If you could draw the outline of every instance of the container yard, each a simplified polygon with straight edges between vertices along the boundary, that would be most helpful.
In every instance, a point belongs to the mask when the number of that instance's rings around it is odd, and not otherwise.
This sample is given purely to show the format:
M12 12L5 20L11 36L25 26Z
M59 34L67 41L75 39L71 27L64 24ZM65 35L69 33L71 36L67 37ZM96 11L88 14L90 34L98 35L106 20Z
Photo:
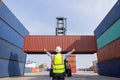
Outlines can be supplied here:
M120 78L120 0L118 0L99 24L93 32L93 35L79 35L81 34L75 35L67 35L67 18L65 17L56 17L57 23L57 25L55 29L55 35L44 35L38 34L40 35L31 35L29 34L30 26L28 29L19 20L20 19L24 17L17 18L12 12L4 3L4 1L0 0L0 80L48 80L52 80L52 78L55 78L56 72L54 71L60 71L56 73L61 74L63 78L64 76L66 80L119 80ZM88 68L83 68L85 69L79 68L77 70L77 60L76 56L79 55L86 55L90 54L91 55L95 54L96 52L97 59L92 62L91 61L92 65ZM36 66L36 62L32 61L27 63L27 55L44 55L48 54L51 58L50 64L50 68L47 63L42 63L38 66ZM40 24L44 27L47 29L42 32L47 31L48 25L44 26L43 24ZM55 48L59 47L59 45L61 50L57 52ZM33 20L33 24L35 25L38 23ZM45 58L41 61L47 60L47 58ZM81 27L80 26L79 30L83 28ZM68 55L67 51L68 51L70 55ZM59 72L62 71L63 69L63 72L61 73ZM72 29L70 32L72 33ZM66 56L65 57L66 52L67 54ZM44 21L48 21L48 19L47 20ZM50 19L49 20L52 23ZM70 76L65 76L68 75Z

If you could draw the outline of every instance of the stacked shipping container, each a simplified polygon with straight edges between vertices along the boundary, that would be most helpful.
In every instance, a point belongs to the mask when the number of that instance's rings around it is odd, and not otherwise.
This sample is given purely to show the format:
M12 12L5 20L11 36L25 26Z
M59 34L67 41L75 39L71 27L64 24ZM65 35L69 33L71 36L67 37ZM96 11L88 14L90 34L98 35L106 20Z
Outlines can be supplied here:
M98 62L98 66L99 70L98 68L99 71L98 71L100 75L109 76L120 77L120 0L118 0L118 1L108 14L97 28L94 33L95 33L95 35L97 38L98 49L99 49L97 53Z
M71 54L68 58L68 65L72 66L71 67L71 69L72 73L76 73L76 54Z
M6 6L3 2L0 2L0 69L1 67L0 72L0 77L11 76L19 76L24 74L24 68L26 60L26 55L22 50L24 40L24 36L29 34L28 33L28 32L24 27L19 21Z

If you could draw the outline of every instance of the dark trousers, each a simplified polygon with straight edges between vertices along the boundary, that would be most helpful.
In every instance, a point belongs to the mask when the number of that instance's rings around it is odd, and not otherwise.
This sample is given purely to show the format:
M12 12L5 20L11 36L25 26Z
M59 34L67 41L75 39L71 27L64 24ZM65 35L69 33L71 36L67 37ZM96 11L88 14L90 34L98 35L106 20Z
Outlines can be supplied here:
M67 76L70 77L72 76L71 71L71 69L68 69Z
M50 71L49 76L52 77L53 75L53 69L50 69Z
M65 74L63 73L53 73L52 80L65 80Z

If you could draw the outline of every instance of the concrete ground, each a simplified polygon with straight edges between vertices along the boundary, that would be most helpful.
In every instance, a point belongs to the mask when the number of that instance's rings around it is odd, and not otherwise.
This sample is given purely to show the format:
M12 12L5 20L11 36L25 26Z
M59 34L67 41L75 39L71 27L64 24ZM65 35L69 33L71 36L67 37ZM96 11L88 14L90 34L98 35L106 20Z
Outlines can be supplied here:
M74 76L70 77L66 77L65 80L120 80L120 78L111 77L101 76L97 75L99 74L94 73L91 71L80 71L78 72L72 75ZM49 77L49 73L47 72L43 73L25 73L25 75L21 77L14 77L0 78L0 80L51 80L53 79Z

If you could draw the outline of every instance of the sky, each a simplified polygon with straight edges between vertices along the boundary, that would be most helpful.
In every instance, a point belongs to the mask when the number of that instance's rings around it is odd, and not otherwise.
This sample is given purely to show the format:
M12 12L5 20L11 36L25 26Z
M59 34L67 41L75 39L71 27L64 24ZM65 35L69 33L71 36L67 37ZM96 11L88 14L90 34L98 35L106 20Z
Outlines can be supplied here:
M56 19L56 17L63 17L67 18L67 35L94 35L94 31L107 14L111 9L117 1L118 0L3 0L3 1L6 5L19 20L25 27L28 31L29 31L30 35L55 35ZM77 68L87 68L91 66L92 66L92 61L97 60L97 58L96 53L94 54L85 54L87 55L80 54L76 56L76 60ZM27 60L35 61L38 64L36 65L40 65L42 63L48 63L50 66L50 58L46 55L40 55L36 54L34 55L27 55Z

